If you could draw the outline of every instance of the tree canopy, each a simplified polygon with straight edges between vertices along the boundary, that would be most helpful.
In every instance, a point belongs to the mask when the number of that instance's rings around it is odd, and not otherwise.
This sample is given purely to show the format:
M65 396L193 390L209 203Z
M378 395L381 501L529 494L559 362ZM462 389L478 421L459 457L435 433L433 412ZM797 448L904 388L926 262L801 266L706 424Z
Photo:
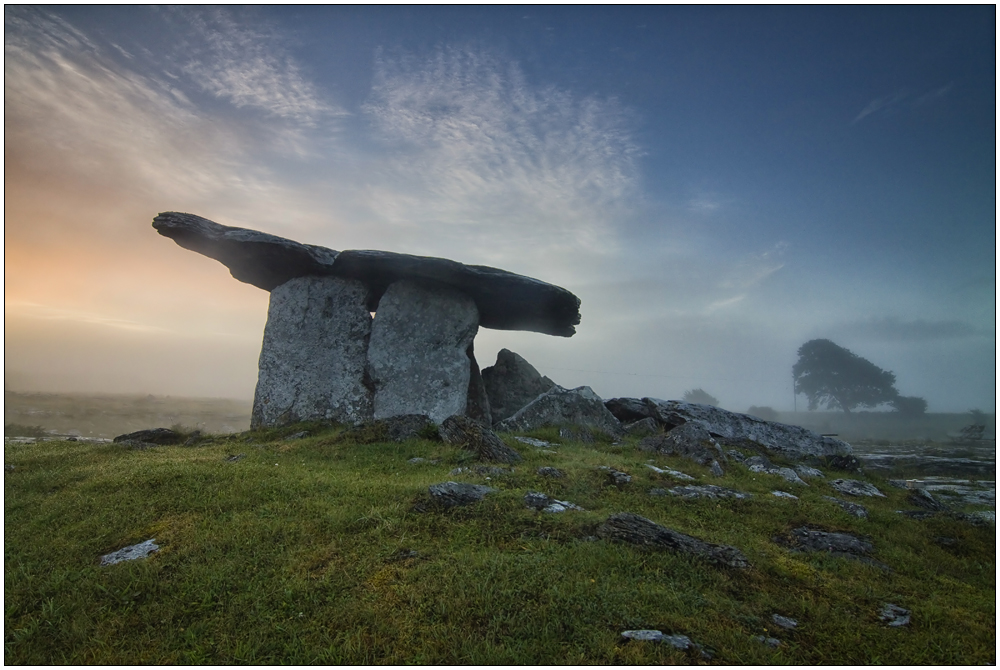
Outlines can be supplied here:
M840 409L847 413L858 407L873 407L894 401L900 396L895 387L895 375L891 372L883 370L869 361L826 339L816 339L805 343L798 350L799 359L792 368L795 385L795 392L804 394L808 398L810 411L822 405L832 409Z

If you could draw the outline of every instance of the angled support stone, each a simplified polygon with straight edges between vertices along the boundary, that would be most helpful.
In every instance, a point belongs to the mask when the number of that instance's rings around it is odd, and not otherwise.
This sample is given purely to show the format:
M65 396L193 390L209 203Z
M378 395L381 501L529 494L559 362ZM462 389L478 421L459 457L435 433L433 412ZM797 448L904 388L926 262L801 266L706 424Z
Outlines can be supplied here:
M352 425L372 420L373 394L367 383L367 353L372 321L366 305L368 291L361 282L330 277L308 276L292 279L272 289L259 364L259 373L251 419L251 428L280 425L297 421L323 419Z
M379 419L402 414L426 414L438 425L451 415L467 413L470 386L471 362L468 352L479 327L479 313L472 297L444 285L404 280L389 286L380 300L373 324L368 353L369 371L374 387L374 418Z

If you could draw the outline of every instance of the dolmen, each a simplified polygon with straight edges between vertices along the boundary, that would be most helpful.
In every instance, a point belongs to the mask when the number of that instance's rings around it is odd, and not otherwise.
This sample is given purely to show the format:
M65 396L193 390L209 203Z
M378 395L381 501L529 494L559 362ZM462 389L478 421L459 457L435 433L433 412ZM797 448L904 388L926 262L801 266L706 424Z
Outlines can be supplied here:
M499 269L443 259L372 250L339 251L301 243L254 230L225 226L192 214L165 211L154 218L152 227L184 248L201 253L226 265L235 279L271 292L251 421L251 428L282 425L302 420L325 420L354 425L399 415L424 414L440 425L448 416L465 415L491 426L489 401L472 346L479 327L507 330L525 330L570 338L580 322L580 299L566 289Z

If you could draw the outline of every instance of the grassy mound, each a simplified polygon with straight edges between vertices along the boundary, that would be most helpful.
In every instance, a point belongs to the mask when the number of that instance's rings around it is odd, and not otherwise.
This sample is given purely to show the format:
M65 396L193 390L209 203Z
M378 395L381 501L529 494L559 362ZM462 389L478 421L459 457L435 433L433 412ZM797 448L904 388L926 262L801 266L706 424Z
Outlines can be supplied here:
M49 442L5 445L5 516L5 664L283 663L312 664L432 663L437 664L995 664L995 530L943 517L915 520L894 512L906 508L905 492L870 478L888 497L857 499L870 510L870 520L856 519L822 497L835 494L822 479L794 489L776 475L754 474L735 464L719 479L687 460L658 456L651 463L689 473L701 481L753 493L751 500L689 500L647 494L674 482L644 466L651 457L628 440L618 445L562 443L543 451L502 436L526 458L510 474L448 473L473 463L468 453L432 440L366 444L341 437L339 429L293 426L286 429L208 438L193 446L168 446L139 450L112 444ZM628 511L703 540L738 547L754 566L746 571L724 570L692 558L594 539L596 529L610 514ZM828 555L792 553L773 540L804 524L870 537L876 558L892 570ZM428 485L449 480L486 484L498 490L472 506L443 510L426 505ZM686 635L711 653L712 660L662 644L621 640L620 633L633 628ZM162 549L145 559L101 568L99 556L153 537ZM522 497L532 489L586 509L547 515L527 508ZM913 611L909 626L889 629L877 615L887 601ZM629 472L632 483L613 487L599 465ZM798 620L795 631L778 630L770 621L775 613ZM541 466L554 466L568 475L557 480L536 474ZM782 640L776 649L754 639L761 635ZM771 496L776 488L796 494L798 501ZM533 434L557 442L556 431ZM285 439L308 427L310 437Z

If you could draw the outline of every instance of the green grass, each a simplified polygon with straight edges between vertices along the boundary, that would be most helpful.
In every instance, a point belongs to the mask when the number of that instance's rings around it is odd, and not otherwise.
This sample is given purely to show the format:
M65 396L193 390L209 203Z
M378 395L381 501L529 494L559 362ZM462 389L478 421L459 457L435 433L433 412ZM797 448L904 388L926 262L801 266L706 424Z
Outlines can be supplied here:
M722 479L685 460L656 456L655 463L757 495L746 501L685 500L647 495L648 488L671 484L643 465L651 456L625 444L559 444L552 455L508 439L526 458L509 476L448 475L454 467L471 463L467 453L430 440L360 445L313 426L308 439L282 440L303 427L211 438L194 447L164 447L138 451L111 444L52 442L5 445L5 531L5 664L287 663L362 664L624 664L705 663L696 656L664 645L621 641L623 630L645 628L686 635L712 652L715 664L995 664L995 530L940 518L918 521L897 514L907 493L871 479L889 498L864 500L872 519L859 521L820 497L834 492L820 480L798 491L779 478L732 467ZM704 540L738 546L755 567L740 573L684 557L593 540L596 528L613 512L630 511ZM791 554L771 539L804 523L868 535L891 572L825 555ZM470 507L419 512L430 484L450 480L490 484L499 491ZM584 506L586 511L547 516L524 508L523 494L532 489ZM153 537L162 549L144 560L101 568L99 556ZM912 609L912 624L892 630L877 620L884 601ZM605 486L602 464L632 473L633 482L622 489ZM792 633L773 630L772 612L794 617L800 626ZM542 479L534 471L545 464L565 470L566 479ZM778 636L784 643L775 650L753 640L756 635ZM800 495L799 502L769 496L776 487ZM947 550L932 542L937 535L959 540ZM414 456L442 459L437 465L406 463ZM555 442L557 431L531 433Z

